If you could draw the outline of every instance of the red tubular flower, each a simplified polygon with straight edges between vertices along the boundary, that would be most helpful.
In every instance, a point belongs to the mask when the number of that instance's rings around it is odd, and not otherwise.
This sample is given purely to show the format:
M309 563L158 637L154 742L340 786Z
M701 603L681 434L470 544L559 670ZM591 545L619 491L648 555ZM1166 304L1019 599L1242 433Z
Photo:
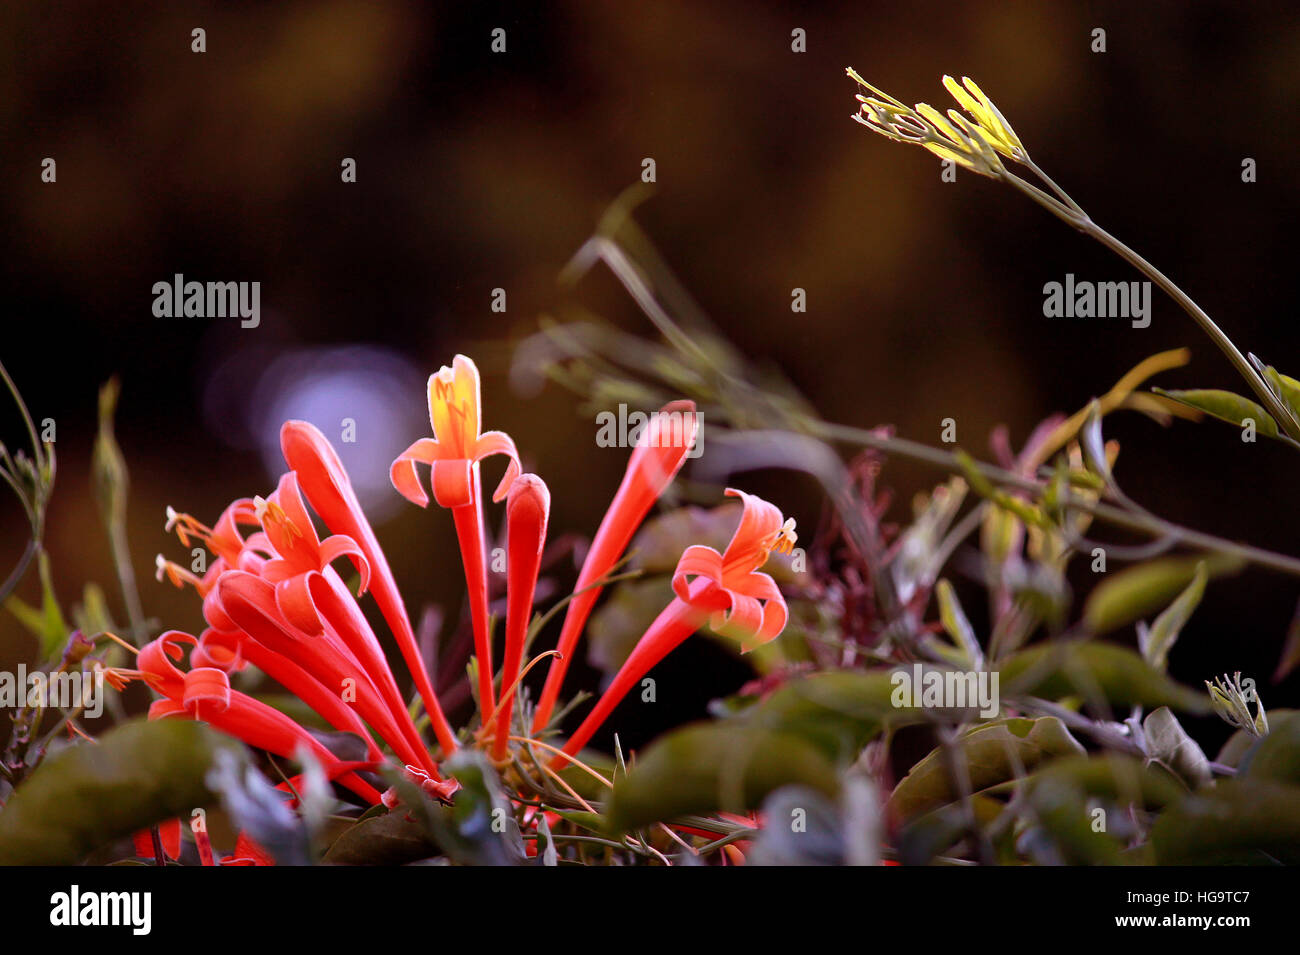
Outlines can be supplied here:
M316 682L339 693L349 686L355 691L355 709L405 761L420 765L436 775L436 766L411 726L404 732L402 723L409 723L409 714L400 706L395 711L389 707L367 673L344 642L328 632L317 636L309 636L296 631L277 611L274 587L260 578L235 570L222 576L215 592L223 611L241 632L273 652L292 660ZM287 684L287 688L299 695L314 690L311 681Z
M228 673L249 662L281 685L292 692L335 728L355 734L366 743L368 758L375 762L382 761L382 755L365 724L353 709L343 702L339 694L321 683L294 661L271 650L254 639L246 639L242 633L226 633L210 628L200 635L197 646L191 653L191 667L212 666Z
M376 536L361 508L349 478L332 446L320 431L306 421L287 421L281 429L281 447L287 463L296 474L309 503L333 532L348 536L359 546L370 568L372 594L395 638L429 716L436 736L445 753L449 754L457 749L456 737L441 708L424 663L399 590Z
M272 556L262 567L260 576L276 585L276 602L282 614L298 629L310 635L321 633L321 623L310 593L311 576L321 573L340 557L347 556L353 560L361 574L359 593L364 594L369 586L370 570L367 558L357 543L346 534L336 534L321 542L299 492L296 472L290 471L281 477L276 491L266 499L254 498L255 512L263 530L249 537L245 543L247 547L268 549Z
M720 632L742 637L744 652L775 638L785 626L789 610L772 577L758 571L774 550L785 551L794 545L793 520L785 521L776 507L758 497L729 488L726 495L741 497L743 508L740 524L723 554L701 544L686 548L673 576L674 599L647 629L598 702L562 750L569 755L576 754L640 679L711 617L711 626ZM560 767L568 761L557 755L551 766Z
M373 804L380 801L380 794L354 772L369 763L343 763L296 722L277 710L229 687L227 675L220 669L200 667L187 673L178 669L172 661L181 659L181 643L196 644L194 637L177 631L168 631L141 649L136 660L139 670L152 688L164 696L151 705L148 718L184 717L202 720L220 731L242 740L249 745L292 760L300 748L305 747L319 760L327 775Z
M422 756L419 763L436 775L434 763L408 711L376 637L364 615L337 576L331 572L312 578L311 594L330 635L348 649L371 680L409 746Z
M549 489L540 478L532 474L523 474L512 483L507 500L507 610L501 684L503 697L498 706L493 753L494 760L501 761L506 757L516 682L520 669L547 529L550 503Z
M428 401L433 437L417 440L392 463L390 474L393 486L411 502L427 507L428 497L419 480L417 464L431 465L430 483L437 503L452 510L465 571L478 667L479 706L485 715L494 709L492 657L488 629L487 566L485 549L480 470L480 462L489 455L502 454L508 458L507 469L492 499L502 501L521 469L513 440L502 431L481 432L480 377L474 361L462 355L456 355L450 368L445 366L428 380Z
M696 441L699 423L693 401L672 401L650 418L629 461L623 480L595 535L576 584L557 645L559 656L553 659L536 709L533 732L540 732L550 720L573 651L602 589L591 585L606 575L619 560L650 509L681 467Z

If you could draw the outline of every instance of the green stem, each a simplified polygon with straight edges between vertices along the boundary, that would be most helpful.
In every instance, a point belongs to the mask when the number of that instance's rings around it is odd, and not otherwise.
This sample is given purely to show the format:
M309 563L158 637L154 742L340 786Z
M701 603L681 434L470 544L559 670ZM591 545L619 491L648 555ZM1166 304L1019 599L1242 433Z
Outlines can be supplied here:
M1206 551L1220 553L1293 576L1300 577L1300 559L1218 537L1181 526L1145 512L1136 513L1105 503L1071 498L1071 507L1085 511L1111 525L1157 537L1172 537L1179 543ZM825 438L864 446L933 465L951 473L960 474L965 470L956 454L902 438L881 436L873 431L817 421L812 427ZM1033 480L984 462L972 461L973 467L990 481L1034 494L1040 494L1047 488L1045 483Z
M143 609L130 556L125 524L114 521L109 527L110 545L122 595L127 608L128 615L136 645L143 648L148 635Z
M1111 250L1149 278L1186 311L1229 360L1260 399L1266 409L1276 420L1280 428L1293 440L1300 440L1300 424L1231 340L1203 309L1163 273L1142 256L1095 223L1063 190L1033 165L1029 164L1030 168L1056 191L1069 205L1064 204L1030 183L1007 171L1005 175L1009 183L1060 218Z

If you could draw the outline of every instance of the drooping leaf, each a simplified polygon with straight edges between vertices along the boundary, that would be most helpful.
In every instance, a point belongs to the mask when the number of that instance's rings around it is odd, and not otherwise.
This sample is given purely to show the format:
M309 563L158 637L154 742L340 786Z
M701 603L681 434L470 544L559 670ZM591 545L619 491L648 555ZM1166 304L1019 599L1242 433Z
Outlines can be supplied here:
M1253 420L1258 433L1275 438L1279 437L1278 427L1272 416L1261 406L1254 401L1232 392L1214 389L1172 390L1152 388L1155 393L1194 408L1238 427L1244 427L1246 420Z
M1050 699L1078 696L1090 699L1099 694L1105 701L1118 706L1169 707L1193 713L1209 712L1211 706L1208 696L1177 683L1149 665L1134 651L1116 645L1090 641L1069 641L1034 645L1007 660L1001 666L1001 691L1004 696L1030 695Z
M721 811L742 812L758 808L769 793L785 785L802 784L832 796L839 786L834 766L821 750L797 734L723 722L691 725L665 735L640 754L629 775L617 781L607 808L607 821L612 831L619 832L687 814Z
M1168 707L1161 707L1148 714L1143 723L1148 755L1162 763L1184 780L1191 788L1198 789L1211 784L1212 774L1209 761L1202 749L1188 734Z
M70 747L46 759L27 781L18 788L0 814L0 865L72 865L98 846L168 818L190 815L193 809L211 803L215 798L205 779L217 752L227 749L242 759L242 749L203 724L182 720L132 721L103 734L96 743Z
M1166 670L1168 653L1176 641L1181 631L1203 596L1208 575L1204 562L1199 562L1192 581L1187 587L1157 618L1148 630L1139 630L1139 644L1143 656L1155 669Z
M1192 584L1201 564L1205 565L1207 575L1212 578L1233 573L1243 566L1241 559L1218 554L1197 558L1166 557L1135 565L1110 576L1095 588L1089 596L1084 609L1084 623L1094 634L1103 634L1132 623L1166 607Z
M955 742L958 752L953 755L965 763L971 792L978 792L1015 777L1018 768L1030 771L1051 757L1082 755L1085 750L1057 717L1043 717L1038 719L1009 719L983 725L970 731ZM955 801L960 795L943 748L936 748L913 767L897 785L889 801L889 807L903 819L910 819Z

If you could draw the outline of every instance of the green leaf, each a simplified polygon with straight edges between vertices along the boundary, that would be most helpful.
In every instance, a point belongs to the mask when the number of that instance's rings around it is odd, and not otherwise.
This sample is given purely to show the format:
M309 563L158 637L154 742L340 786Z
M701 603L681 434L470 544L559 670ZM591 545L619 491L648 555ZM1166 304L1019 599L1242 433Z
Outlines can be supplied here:
M1296 421L1300 423L1300 381L1280 373L1272 366L1263 366L1255 356L1251 355L1251 359L1268 383L1273 392L1292 414Z
M1143 722L1143 729L1146 739L1147 755L1157 760L1179 776L1194 790L1212 784L1212 774L1209 762L1201 747L1189 736L1168 707L1160 707L1147 715Z
M1220 749L1214 761L1235 768L1245 768L1248 758L1261 741L1251 733L1238 728ZM1269 720L1274 721L1284 720L1300 712L1300 710L1282 708L1269 712Z
M404 806L385 814L364 819L349 828L331 845L324 858L326 864L349 865L403 865L438 854L438 848L422 826L410 817Z
M19 621L23 626L40 639L43 658L48 659L55 657L67 643L70 632L62 613L54 591L48 555L43 549L38 556L38 567L41 586L41 605L38 609L27 604L15 595L8 598L4 605Z
M1015 655L1003 663L1001 669L1001 689L1004 696L1028 695L1057 700L1069 696L1100 697L1117 706L1169 707L1193 713L1210 712L1211 706L1208 696L1177 683L1151 667L1132 650L1111 644L1093 642L1069 641L1036 645Z
M743 812L757 808L769 793L783 786L801 784L831 796L838 790L838 777L832 762L816 747L796 734L725 722L691 725L665 735L640 754L628 776L616 782L607 809L607 821L611 831L622 832L683 815L721 811Z
M75 745L46 759L0 811L0 865L72 865L103 844L169 818L190 815L191 811L215 800L205 778L218 750L232 748L241 755L243 749L201 723L179 720L129 722L101 736L96 744Z
M879 734L886 724L896 725L924 719L923 711L916 709L900 709L893 704L894 684L889 671L866 671L822 671L787 683L765 699L740 713L735 719L753 727L799 735L818 747L831 760L853 760L866 743Z
M1187 587L1159 616L1148 630L1139 629L1139 644L1143 656L1155 669L1166 670L1168 652L1176 641L1182 629L1202 598L1208 577L1204 561L1197 563L1196 571L1192 581Z
M1215 787L1188 797L1162 814L1151 831L1151 842L1156 860L1163 865L1300 864L1300 814L1295 811L1300 802L1300 787L1268 780L1251 778L1220 781Z
M1116 865L1121 863L1121 846L1117 839L1104 830L1098 832L1093 826L1093 817L1083 792L1068 781L1050 777L1040 780L1031 792L1033 826L1022 839L1034 859L1043 864L1068 865Z
M108 609L107 600L101 587L93 582L88 582L84 585L82 602L73 608L73 618L77 628L87 635L91 636L116 629Z
M1179 390L1167 390L1153 387L1153 392L1194 408L1238 427L1243 427L1247 419L1254 420L1258 433L1275 438L1279 437L1278 427L1274 419L1262 406L1251 400L1231 392L1213 389Z
M983 652L972 626L961 606L954 589L948 579L940 579L935 591L939 606L941 621L945 630L954 643L964 651L967 665L973 669L983 669Z
M1146 617L1166 607L1192 584L1203 563L1210 578L1237 572L1243 565L1241 559L1226 555L1209 555L1201 558L1166 557L1135 565L1109 577L1095 588L1089 596L1084 609L1084 623L1094 634L1103 634Z
M971 792L978 792L1015 777L1018 768L1031 770L1051 757L1082 755L1085 750L1057 717L1043 717L1038 719L1010 719L982 725L963 735L956 744L966 765ZM961 793L954 783L943 748L936 748L913 767L897 785L889 801L889 807L903 819L909 819L934 810L958 799Z
M1241 768L1246 776L1300 785L1300 714L1280 715L1282 711L1276 711L1270 715L1270 731L1244 760Z
M1158 809L1177 803L1186 795L1186 791L1171 774L1157 770L1138 758L1111 753L1090 756L1067 757L1055 760L1034 774L1030 782L1031 788L1042 782L1062 782L1077 787L1088 797L1104 799L1123 805L1132 805L1144 809Z

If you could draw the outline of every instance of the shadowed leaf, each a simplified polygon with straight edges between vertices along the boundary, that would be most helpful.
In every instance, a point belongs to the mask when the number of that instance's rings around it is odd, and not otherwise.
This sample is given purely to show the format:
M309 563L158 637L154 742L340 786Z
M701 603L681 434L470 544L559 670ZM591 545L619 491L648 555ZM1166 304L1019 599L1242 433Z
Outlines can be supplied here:
M966 764L972 793L977 792L1015 777L1019 768L1029 771L1051 757L1081 755L1085 751L1060 720L1053 716L1037 719L1013 719L987 724L970 731L957 741L957 747ZM904 819L909 819L943 806L959 798L960 792L954 783L944 752L937 748L917 763L897 785L889 801L890 809Z
M814 746L796 734L733 724L732 720L719 723L688 726L664 736L640 755L628 776L616 782L606 815L612 831L619 832L687 814L721 811L743 812L757 808L768 794L784 785L801 784L831 796L838 790L838 778L833 764Z
M73 746L47 759L15 793L0 814L0 865L71 865L99 846L168 818L190 815L192 810L215 800L205 778L217 752L225 748L241 755L243 750L203 724L183 720L133 721L107 732L94 744Z
M1259 779L1234 779L1219 782L1214 788L1189 797L1163 813L1152 830L1151 841L1156 860L1163 865L1300 864L1300 814L1295 811L1300 802L1300 787Z
M1168 606L1194 582L1202 563L1209 578L1234 573L1242 567L1240 559L1224 555L1210 555L1203 558L1166 557L1135 565L1110 576L1095 588L1089 596L1084 609L1084 623L1094 634L1103 634L1142 619Z
M1176 641L1182 629L1202 598L1208 576L1204 562L1200 562L1197 566L1192 582L1157 618L1149 629L1139 629L1139 645L1143 656L1155 669L1166 670L1168 652Z
M1247 420L1253 420L1258 433L1275 438L1279 437L1278 427L1274 419L1262 406L1251 400L1231 392L1213 389L1179 390L1152 389L1155 393L1202 411L1214 417L1241 428Z
M1208 712L1211 707L1208 696L1181 685L1151 667L1131 650L1111 644L1072 641L1068 642L1040 644L1021 652L1004 662L1001 668L1001 687L1004 695L1027 695L1053 699L1079 695L1091 700L1098 695L1107 702L1120 706L1169 707L1196 713Z
M1169 768L1195 789L1209 785L1213 779L1208 759L1202 749L1186 732L1168 707L1160 707L1149 714L1143 722L1148 754Z

